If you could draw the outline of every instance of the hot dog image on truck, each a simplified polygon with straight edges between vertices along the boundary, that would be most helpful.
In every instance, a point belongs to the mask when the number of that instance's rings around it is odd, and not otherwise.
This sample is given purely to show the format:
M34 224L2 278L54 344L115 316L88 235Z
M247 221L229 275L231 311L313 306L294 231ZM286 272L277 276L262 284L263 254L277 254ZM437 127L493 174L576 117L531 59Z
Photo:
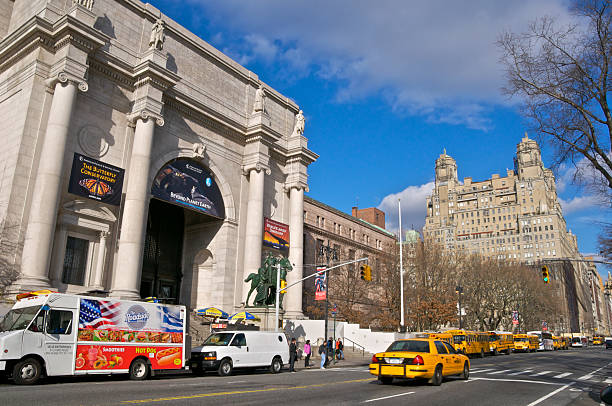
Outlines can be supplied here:
M184 369L185 363L185 330L185 319L186 311L184 306L168 305L48 292L33 292L19 295L18 300L0 323L0 370L8 373L17 384L34 384L44 375L48 376L127 373L131 379L141 380L160 370Z

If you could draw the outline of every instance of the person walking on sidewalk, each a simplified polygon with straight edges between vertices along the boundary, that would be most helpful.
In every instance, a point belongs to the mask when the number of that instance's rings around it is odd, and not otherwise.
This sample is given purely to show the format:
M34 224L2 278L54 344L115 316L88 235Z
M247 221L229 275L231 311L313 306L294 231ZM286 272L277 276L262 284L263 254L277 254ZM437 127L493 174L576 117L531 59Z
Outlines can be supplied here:
M342 360L344 360L343 348L343 344L339 337L336 343L336 347L337 359Z
M312 349L311 350L310 340L306 340L306 343L305 343L303 352L305 356L305 368L309 368L310 366L309 360L310 360L311 353Z
M296 339L292 337L291 342L289 348L289 354L290 358L289 361L290 367L289 371L292 372L296 372L294 368L295 361L297 357L297 350Z
M326 352L327 360L326 358L327 364L328 366L330 362L334 360L334 342L332 337L330 337L327 342L327 347Z
M321 369L325 369L326 361L326 352L327 350L325 341L323 341L323 342L319 347L318 351L321 356L321 362L320 367Z

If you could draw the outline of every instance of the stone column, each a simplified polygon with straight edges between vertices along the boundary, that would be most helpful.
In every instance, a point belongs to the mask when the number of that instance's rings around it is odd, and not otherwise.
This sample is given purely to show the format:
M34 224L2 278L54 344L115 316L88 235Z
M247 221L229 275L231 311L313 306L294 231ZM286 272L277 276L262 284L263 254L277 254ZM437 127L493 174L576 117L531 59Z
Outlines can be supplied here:
M51 252L57 217L57 210L62 192L60 186L63 169L64 154L77 90L87 91L87 85L84 81L80 81L69 78L66 73L60 72L57 78L46 131L41 149L41 154L35 182L29 221L24 244L20 279L15 283L20 290L45 288L49 287L49 268Z
M243 280L251 273L256 273L261 264L262 245L263 235L263 207L264 185L264 170L258 167L249 170L249 187L246 222ZM242 297L245 301L248 291L247 285L243 285Z
M99 231L99 244L97 256L97 261L94 273L93 286L98 289L102 289L103 275L106 251L106 239L109 232L103 231Z
M289 259L293 267L292 271L288 273L287 278L288 286L303 278L303 233L304 189L301 187L290 187L290 217L289 222L290 238ZM285 303L286 317L292 318L303 317L302 308L302 299L303 285L300 284L288 289ZM305 283L313 283L313 281L309 280Z
M147 112L143 112L135 118L136 124L131 157L129 167L127 188L123 211L118 253L112 285L111 296L129 299L140 298L140 283L142 268L142 263L149 199L149 186L148 182L155 124L163 125L163 118L150 116Z
M56 237L54 242L55 252L55 259L50 272L51 280L53 286L58 286L57 284L61 283L63 274L63 268L65 256L65 252L67 239L67 228L65 224L60 223L58 232L56 233Z

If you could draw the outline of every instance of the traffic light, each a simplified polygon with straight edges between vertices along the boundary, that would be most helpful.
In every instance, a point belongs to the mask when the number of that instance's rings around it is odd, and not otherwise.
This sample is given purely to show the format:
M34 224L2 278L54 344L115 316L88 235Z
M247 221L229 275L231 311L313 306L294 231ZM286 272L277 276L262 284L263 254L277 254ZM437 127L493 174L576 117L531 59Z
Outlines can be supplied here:
M361 279L366 281L370 281L372 280L371 273L371 268L369 265L365 264L364 264L360 266L360 269Z
M280 288L281 288L280 292L281 294L285 294L286 292L287 283L286 280L282 279L280 281Z
M542 273L542 276L544 283L550 283L550 276L548 267L545 265L543 265L541 269Z

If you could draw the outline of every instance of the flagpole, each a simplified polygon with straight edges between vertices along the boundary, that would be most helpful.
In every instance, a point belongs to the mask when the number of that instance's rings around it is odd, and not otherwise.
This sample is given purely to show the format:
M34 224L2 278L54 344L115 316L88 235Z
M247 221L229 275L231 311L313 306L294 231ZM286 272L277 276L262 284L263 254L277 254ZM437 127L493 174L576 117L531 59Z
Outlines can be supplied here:
M400 320L400 331L403 332L404 330L404 286L403 273L404 275L403 268L403 252L402 241L401 206L401 199L398 198L399 225L399 234L398 236L400 252L400 313L401 311Z
M279 309L280 287L280 269L281 271L280 260L277 265L276 280L276 290L275 311L275 332L278 332L279 326Z

